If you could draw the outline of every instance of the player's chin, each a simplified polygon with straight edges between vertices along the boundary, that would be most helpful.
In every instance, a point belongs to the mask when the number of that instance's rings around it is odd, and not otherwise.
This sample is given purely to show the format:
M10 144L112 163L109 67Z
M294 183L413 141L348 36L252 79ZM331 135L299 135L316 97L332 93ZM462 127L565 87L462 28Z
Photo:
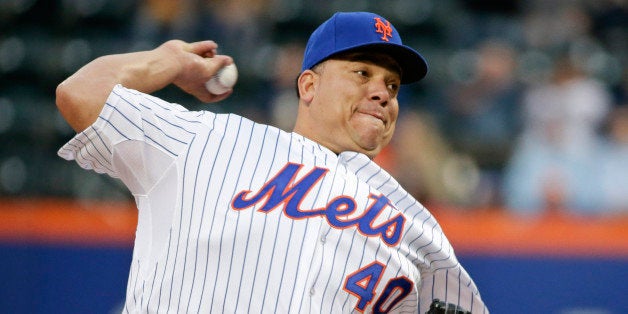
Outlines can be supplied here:
M366 155L370 158L372 159L376 157L383 149L388 143L389 141L381 138L377 138L375 139L368 140L362 141L362 142L358 151Z
M366 125L362 125L358 128L359 132L356 132L354 139L354 143L356 146L353 150L364 154L372 158L374 158L390 141L392 133L392 129L387 129L380 125L368 124Z

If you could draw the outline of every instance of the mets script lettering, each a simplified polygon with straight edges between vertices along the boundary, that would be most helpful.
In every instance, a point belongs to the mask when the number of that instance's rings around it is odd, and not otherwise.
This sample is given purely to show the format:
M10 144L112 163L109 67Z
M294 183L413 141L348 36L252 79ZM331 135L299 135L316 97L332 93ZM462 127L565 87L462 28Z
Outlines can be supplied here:
M375 23L376 31L376 32L382 34L382 35L381 39L385 41L389 41L388 37L392 37L392 28L389 21L382 21L379 17L375 17L376 25Z
M258 211L268 213L279 207L283 207L283 213L288 217L296 220L317 217L324 217L331 226L342 229L354 227L362 234L369 237L380 237L383 242L390 246L398 245L405 222L404 216L400 213L390 219L378 224L374 225L378 217L384 209L391 205L389 199L382 195L370 194L368 208L359 217L347 218L356 210L357 202L351 197L344 195L338 196L329 201L324 208L301 209L301 203L313 188L329 171L325 168L315 167L297 182L294 182L303 165L288 162L285 167L281 170L254 194L249 196L252 191L246 190L237 193L233 199L231 205L234 210L242 210L260 204Z

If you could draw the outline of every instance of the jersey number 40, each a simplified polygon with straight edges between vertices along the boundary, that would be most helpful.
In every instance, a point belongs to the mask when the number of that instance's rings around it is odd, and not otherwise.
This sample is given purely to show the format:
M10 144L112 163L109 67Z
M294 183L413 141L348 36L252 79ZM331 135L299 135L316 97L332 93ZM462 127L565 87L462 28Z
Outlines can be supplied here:
M377 261L363 267L349 275L345 278L344 290L357 297L358 301L355 307L356 310L363 312L367 305L372 302L375 297L375 292L385 268L385 266ZM373 308L373 313L386 313L411 292L413 287L413 282L405 277L397 277L389 280L384 289L378 298Z

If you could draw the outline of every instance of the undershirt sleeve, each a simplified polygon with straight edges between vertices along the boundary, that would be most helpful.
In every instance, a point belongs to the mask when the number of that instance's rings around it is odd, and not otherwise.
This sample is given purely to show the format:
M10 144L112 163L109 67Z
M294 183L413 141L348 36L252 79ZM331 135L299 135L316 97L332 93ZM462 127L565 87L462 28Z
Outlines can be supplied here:
M105 173L112 177L121 179L133 194L144 194L148 192L180 154L185 151L194 135L194 123L187 121L189 111L180 105L169 103L155 97L117 85L110 94L97 120L85 130L79 133L58 151L58 155L67 160L75 160L82 168L101 173Z

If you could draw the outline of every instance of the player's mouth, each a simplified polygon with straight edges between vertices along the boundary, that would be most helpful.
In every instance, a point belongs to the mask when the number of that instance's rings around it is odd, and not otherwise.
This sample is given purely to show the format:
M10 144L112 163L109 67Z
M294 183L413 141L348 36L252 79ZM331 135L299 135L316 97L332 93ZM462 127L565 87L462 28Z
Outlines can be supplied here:
M387 125L387 122L385 117L384 114L378 111L365 111L359 110L358 113L372 117L379 120L385 125Z

